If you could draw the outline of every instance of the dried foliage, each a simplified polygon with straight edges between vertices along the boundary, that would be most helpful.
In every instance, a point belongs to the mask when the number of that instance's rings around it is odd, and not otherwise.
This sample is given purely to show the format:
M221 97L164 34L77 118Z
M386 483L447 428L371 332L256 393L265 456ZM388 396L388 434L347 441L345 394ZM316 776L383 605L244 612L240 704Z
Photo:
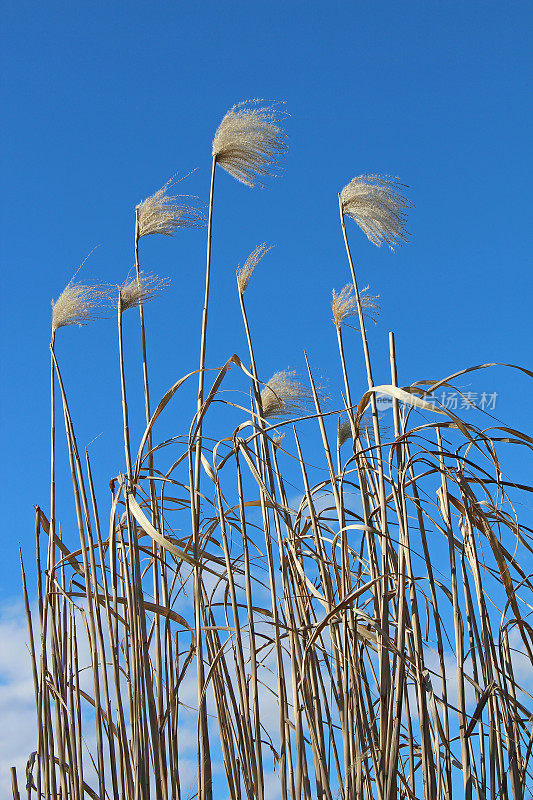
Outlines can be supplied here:
M94 285L87 285L70 281L56 301L52 301L52 333L63 326L76 325L81 326L102 315L109 300L110 287L104 284Z
M266 243L262 243L255 248L250 254L242 267L240 265L236 273L238 286L240 294L244 294L250 279L258 263L260 262L264 255L272 249L272 246L268 247Z
M278 176L282 168L282 160L288 150L286 134L279 124L282 114L278 104L259 106L260 100L243 101L232 107L224 116L215 134L213 141L212 153L217 163L238 180L248 186L263 185L263 179L267 176Z
M339 419L337 437L338 446L340 447L347 441L352 438L352 426L349 419Z
M313 404L313 397L311 389L296 379L295 371L287 370L276 372L261 391L261 399L264 418L281 417L293 414L303 414L308 412Z
M159 278L157 275L140 272L139 278L128 279L121 285L117 287L120 298L122 312L141 305L154 299L155 296L170 285L170 280Z
M138 238L152 234L160 234L172 236L177 228L203 228L206 224L204 212L198 198L186 195L171 196L167 192L173 184L173 178L160 189L137 206L138 230Z
M372 416L371 412L366 411L356 425L356 435L363 443L364 448L367 443L373 445L375 441L373 426ZM340 448L348 439L352 439L352 427L349 419L341 417L338 422L337 437L337 443ZM380 434L382 440L390 435L391 430L389 426L382 423L383 416L378 417Z
M374 386L367 366L368 392L352 400L349 378L361 381L360 367L346 361L340 331L337 338L347 406L315 414L324 397L310 373L308 388L290 370L276 373L258 396L257 370L248 326L251 373L236 355L207 376L212 382L200 404L186 385L193 372L173 383L150 412L144 337L145 409L128 402L121 314L117 315L124 444L109 484L81 454L58 362L53 352L50 512L36 506L36 611L22 572L37 717L36 740L28 749L27 800L150 800L229 798L233 800L352 800L524 798L533 784L531 710L533 580L530 567L533 538L527 515L531 489L521 476L509 476L510 451L531 455L533 439L511 427L476 425L472 410L462 419L446 407L435 409L423 398L470 370L435 381L421 380L401 388L397 378L393 336L383 370L391 368L390 384ZM100 288L70 284L54 306L54 328L87 322L106 293ZM54 480L55 404L62 411L73 503L62 479ZM377 241L398 242L402 228L394 209L371 220L368 196L364 223ZM279 419L276 433L239 405L230 382L237 371L268 419ZM145 302L164 284L153 275L119 287L126 308ZM353 296L347 286L334 299L338 326L354 312ZM144 413L149 422L134 449L130 444L129 417ZM375 391L391 399L389 430L375 416ZM353 434L349 421L337 418L349 408L354 417L355 447L340 449ZM390 205L390 180L372 185ZM243 292L254 266L253 259L238 288ZM156 342L160 360L167 342ZM68 518L59 520L64 502Z
M342 210L343 214L351 218L375 245L380 246L384 241L393 251L400 245L408 241L409 235L406 229L407 218L406 209L412 207L412 203L400 193L399 189L406 188L395 178L390 176L370 175L362 175L355 178L343 188L340 194Z
M348 282L338 294L333 288L332 293L332 310L334 323L338 329L347 320L358 314L357 307L357 299L353 291L353 284ZM360 301L362 310L364 315L376 322L376 318L380 312L380 307L378 303L379 295L372 295L368 294L369 286L365 286L360 293Z

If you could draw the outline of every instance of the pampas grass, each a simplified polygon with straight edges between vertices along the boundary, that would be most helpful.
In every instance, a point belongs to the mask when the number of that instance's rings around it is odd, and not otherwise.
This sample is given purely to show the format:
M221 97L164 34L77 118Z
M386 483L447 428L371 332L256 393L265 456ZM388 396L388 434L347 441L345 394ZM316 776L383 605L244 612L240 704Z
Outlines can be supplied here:
M352 425L350 420L339 420L337 436L337 441L339 448L352 437Z
M401 194L399 189L404 188L395 177L376 175L361 175L351 180L342 190L340 194L342 210L343 214L352 219L361 229L370 241L379 247L384 241L393 251L399 246L408 241L409 235L406 229L406 209L412 207L412 203Z
M167 279L161 279L157 275L140 272L139 278L128 279L121 285L117 287L119 291L121 311L123 312L131 308L138 307L154 299L157 294L167 288L171 282Z
M332 304L333 322L337 328L357 314L357 299L353 294L353 284L348 283L344 287L338 294L333 288L332 293ZM380 308L378 303L379 295L369 295L369 286L365 286L360 293L360 301L364 315L376 322L380 312Z
M173 179L170 179L164 186L137 206L138 230L139 238L147 235L158 234L173 236L175 231L180 228L203 228L207 224L199 199L191 196L171 196L168 192L173 184Z
M243 265L239 267L236 273L238 288L241 295L245 292L252 275L257 265L261 260L272 248L263 243L257 246L250 254Z
M124 800L266 800L279 795L285 800L443 800L503 797L524 800L532 783L531 692L524 666L533 664L533 642L527 614L533 603L533 582L528 570L533 538L522 518L532 488L503 470L501 456L509 448L531 451L531 438L507 426L491 428L425 402L423 398L468 372L400 385L394 339L389 333L389 356L379 364L384 383L375 387L364 318L376 311L376 298L359 289L344 217L357 214L375 240L397 243L404 234L404 210L391 179L366 179L364 216L352 189L337 199L351 282L333 296L332 308L343 380L328 404L308 364L308 384L289 370L279 371L264 385L245 305L250 278L267 246L255 248L237 274L237 289L248 349L248 364L234 353L224 364L205 368L215 164L235 169L254 181L272 163L258 160L254 148L273 120L260 108L255 118L238 105L220 125L211 171L205 294L200 333L200 370L187 362L183 379L169 374L169 386L151 413L143 306L168 284L140 268L141 209L136 209L134 238L136 277L119 286L116 304L124 450L116 454L112 481L93 473L89 454L79 452L67 385L53 348L57 328L87 322L97 314L105 289L71 282L54 306L51 351L51 467L49 512L36 506L37 612L22 570L37 718L37 741L28 745L27 800L81 800L85 797ZM146 421L130 399L136 371L129 380L123 310L139 307ZM55 428L57 382L72 494L58 481L59 498L75 510L65 522L56 519ZM343 337L353 334L347 322L357 314L365 367L346 357ZM377 415L376 392L391 398L392 431ZM198 370L198 395L187 413L186 387ZM250 392L249 408L231 381L237 371ZM13 796L18 800L20 781L12 771ZM172 400L183 392L180 417ZM161 359L167 342L152 343ZM230 159L248 148L245 162ZM240 129L241 149L232 137ZM131 433L142 426L138 443Z
M102 315L108 300L109 292L109 287L104 285L87 285L70 281L62 292L56 301L52 301L52 332L55 333L59 328L72 325L81 326Z
M236 104L224 116L213 138L212 154L217 163L237 180L250 187L263 184L265 176L278 176L282 168L282 160L288 149L286 135L279 123L282 115L278 104L259 106L260 100L251 100Z
M288 415L305 414L311 409L313 402L312 390L296 379L296 371L284 370L275 373L265 386L261 393L262 408L264 418L283 417Z

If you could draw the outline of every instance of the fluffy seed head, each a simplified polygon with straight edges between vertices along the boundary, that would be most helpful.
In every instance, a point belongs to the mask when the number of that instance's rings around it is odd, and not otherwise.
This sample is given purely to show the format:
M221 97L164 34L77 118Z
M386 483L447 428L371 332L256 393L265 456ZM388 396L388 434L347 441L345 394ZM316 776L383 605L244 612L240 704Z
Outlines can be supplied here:
M358 436L367 438L371 444L374 442L374 433L372 415L370 412L365 412L359 422L358 429ZM346 418L340 418L338 424L338 431L337 435L338 445L340 448L347 440L352 438L352 430L350 420ZM378 417L381 436L388 435L389 427L381 424L382 417Z
M267 252L273 248L265 243L262 243L249 255L242 267L240 265L236 273L238 286L240 294L244 294L250 279L256 266Z
M313 396L310 388L304 385L295 378L295 371L277 371L272 377L261 392L261 396L264 418L288 416L292 413L305 413L313 407Z
M355 178L343 188L340 194L342 210L343 214L354 220L366 235L370 241L379 247L385 241L394 252L396 247L408 241L409 235L405 227L407 220L405 209L412 207L412 203L399 192L399 188L404 188L395 177L375 175L363 175Z
M81 326L102 315L103 309L109 297L110 288L104 284L91 286L70 281L56 301L52 301L52 334L59 328L70 325L76 325Z
M279 125L280 110L275 103L269 106L259 106L259 99L238 103L226 113L215 134L213 141L212 154L218 164L238 180L248 186L263 185L263 178L268 175L277 176L282 167L282 159L288 150L286 134Z
M169 279L164 279L160 278L156 275L145 274L141 272L139 278L128 279L121 285L117 287L119 292L122 313L128 309L140 306L152 300L158 292L168 287L170 283Z
M340 328L344 321L351 318L357 314L357 303L355 295L353 293L353 284L348 282L338 294L333 288L332 293L332 305L333 321L337 328ZM369 286L366 286L361 290L359 295L363 314L376 322L376 318L380 311L379 305L377 302L380 296L368 294Z
M173 184L173 178L160 189L137 206L138 232L139 238L151 234L160 234L171 236L177 228L201 228L206 226L205 217L198 198L191 196L170 196L167 192Z
M339 419L338 426L338 431L337 436L338 446L341 447L348 439L352 438L352 430L350 421L347 419L343 420Z

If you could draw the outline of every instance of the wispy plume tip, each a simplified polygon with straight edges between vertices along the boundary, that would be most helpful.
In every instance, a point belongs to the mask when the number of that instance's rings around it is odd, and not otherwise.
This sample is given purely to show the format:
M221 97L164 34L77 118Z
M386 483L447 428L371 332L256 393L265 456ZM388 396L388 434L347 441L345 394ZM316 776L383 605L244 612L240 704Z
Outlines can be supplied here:
M250 279L257 265L261 260L272 248L265 243L261 243L250 254L242 267L240 265L236 273L238 286L240 294L244 294Z

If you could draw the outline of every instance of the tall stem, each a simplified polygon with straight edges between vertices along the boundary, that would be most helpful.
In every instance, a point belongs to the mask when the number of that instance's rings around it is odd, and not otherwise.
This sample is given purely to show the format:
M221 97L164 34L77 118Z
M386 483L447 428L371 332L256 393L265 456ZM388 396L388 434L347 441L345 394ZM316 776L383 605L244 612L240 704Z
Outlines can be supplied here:
M144 319L144 312L142 302L139 306L139 310L141 334L142 351L143 373L145 403L146 419L148 424L150 417L150 409L149 388L147 362L146 341ZM136 208L135 233L134 242L135 260L135 264L137 281L140 282L139 246L139 212ZM149 434L149 451L151 448L150 442L151 440L151 431Z
M126 391L123 351L122 318L122 299L119 292L117 312L118 316L118 337L124 433L124 442L128 481L125 496L129 538L132 555L133 584L137 609L139 632L142 650L141 654L145 680L146 693L150 722L156 776L155 787L158 800L166 796L166 786L161 764L160 737L153 694L151 668L148 650L145 613L143 605L143 596L138 546L136 538L136 525L131 521L128 503L128 493L133 492L132 479L132 470L129 433L128 411Z
M148 426L151 416L147 359L146 336L145 328L143 303L139 307L142 353L142 361L146 424ZM152 431L150 428L147 440L148 454L148 467L151 507L152 524L159 530L159 518L155 485L153 473ZM162 701L161 697L162 683L162 675L159 616L155 616L156 670L157 678L159 714L162 715ZM154 595L155 601L158 602L159 588L157 566L159 557L163 558L161 548L154 542L152 546L153 554L153 573ZM140 236L139 215L139 208L136 209L134 243L135 265L137 281L140 282L139 241ZM166 770L166 764L161 756L160 770L163 777ZM162 779L161 783L165 799L167 795L166 780ZM162 730L160 735L162 748L164 749L164 734Z
M381 606L381 628L387 638L389 626L388 615L388 553L389 545L387 531L386 504L383 462L376 399L375 394L372 390L374 386L370 357L363 312L353 261L346 231L342 201L339 194L339 207L340 221L354 288L367 375L368 387L371 392L370 399L379 475L379 490L382 557L383 595ZM380 683L381 707L380 744L382 754L386 751L388 697L390 689L389 657L386 642L382 639L380 650L380 667L381 679ZM384 769L383 756L382 761L382 770Z
M119 292L117 316L118 330L119 361L120 365L121 390L123 419L123 425L124 443L127 473L129 485L131 489L132 473L131 456L129 434L129 430L128 411L126 395L125 376L123 345L122 318L123 309L122 308L122 300Z
M290 748L290 739L287 735L286 726L286 688L282 654L276 589L275 572L272 549L270 529L266 508L267 499L261 488L261 502L268 567L275 640L277 666L280 742L280 756L279 763L281 788L283 800L287 800L287 772L288 752ZM275 497L274 481L267 436L265 430L261 395L251 337L244 301L243 293L239 290L239 297L250 357L253 381L261 449L256 444L256 462L259 473L265 472L265 479L269 484L272 497ZM295 795L292 769L290 776L291 796ZM275 522L278 544L280 540L277 516ZM280 547L280 566L282 561Z
M194 599L197 666L199 726L200 737L198 757L198 800L212 800L212 787L207 718L206 698L203 691L204 683L201 607L202 601L200 551L200 477L202 441L202 422L199 418L195 444L194 484L191 488L191 510L193 534L193 546L195 563L194 570ZM206 349L209 294L210 286L212 226L214 187L216 164L216 158L213 157L211 177L207 237L207 248L204 303L202 317L202 321L197 410L199 414L203 404L205 359Z
M41 616L41 642L40 673L39 680L40 690L37 703L38 709L38 718L41 713L43 722L39 730L39 783L40 785L41 769L44 768L44 789L45 797L49 796L50 791L54 791L55 773L53 761L49 761L50 750L54 741L50 741L48 732L50 728L49 719L50 709L46 679L48 669L46 645L47 639L48 609L50 597L50 582L55 562L55 503L56 499L55 478L55 370L54 357L55 333L53 329L50 344L51 357L50 390L50 411L51 417L50 440L50 512L46 579L43 606Z
M208 310L210 284L211 262L212 224L214 190L214 186L216 167L216 158L213 156L211 177L209 207L208 218L207 241L207 250L204 304L202 318L201 345L200 356L198 398L198 408L201 408L203 401L203 394L205 378L204 374L207 332ZM202 432L200 427L199 435Z

